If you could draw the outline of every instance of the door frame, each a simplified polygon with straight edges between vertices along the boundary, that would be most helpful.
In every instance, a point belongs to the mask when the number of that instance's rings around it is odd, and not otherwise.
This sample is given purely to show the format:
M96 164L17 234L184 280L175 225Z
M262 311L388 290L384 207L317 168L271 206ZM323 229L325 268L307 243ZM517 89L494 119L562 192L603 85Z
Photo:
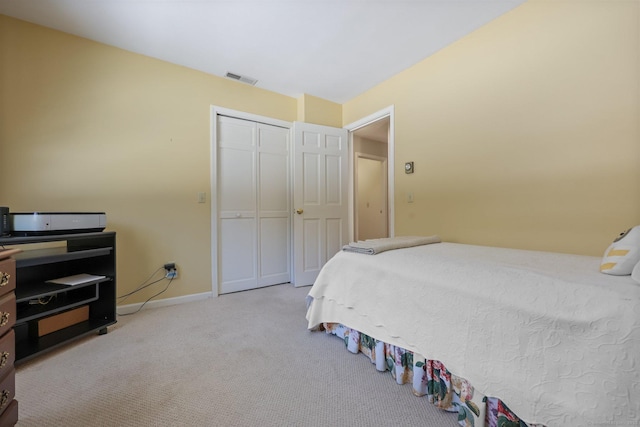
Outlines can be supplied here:
M217 124L218 116L225 116L287 128L290 133L294 123L281 120L211 105L210 110L210 195L211 211L210 216L211 238L211 254L212 294L215 298L220 295L219 273L218 232L218 205L217 182L217 151L218 147L217 136ZM292 143L290 137L289 150L291 151ZM290 241L291 249L293 252L293 245Z
M395 147L394 104L343 127L349 131L349 174L350 178L349 191L349 228L351 235L351 240L355 240L355 204L354 206L355 180L353 174L355 167L355 158L353 136L354 131L382 119L389 118L389 129L387 153L387 209L388 229L389 237L394 237L395 233L394 180Z

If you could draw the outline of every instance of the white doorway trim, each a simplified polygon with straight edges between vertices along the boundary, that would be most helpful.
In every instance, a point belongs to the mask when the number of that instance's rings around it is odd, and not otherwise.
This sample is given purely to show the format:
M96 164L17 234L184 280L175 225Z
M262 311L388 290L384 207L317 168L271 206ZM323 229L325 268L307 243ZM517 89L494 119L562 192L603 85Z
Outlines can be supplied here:
M218 199L217 190L218 186L217 179L218 172L217 167L217 124L219 115L237 118L286 128L290 130L294 124L289 122L239 111L229 109L213 105L210 108L210 197L211 209L210 216L211 238L211 252L212 296L217 297L220 293L218 278L219 271L218 264L219 260L218 247Z
M395 151L394 106L392 105L343 127L349 131L350 149L349 153L350 171L349 200L349 228L351 232L351 239L353 240L355 235L354 212L354 181L353 174L355 158L353 150L353 132L358 129L373 123L379 120L389 117L389 129L387 155L388 162L387 164L388 168L387 172L388 190L387 195L388 201L387 205L389 237L395 237L394 196L394 167Z

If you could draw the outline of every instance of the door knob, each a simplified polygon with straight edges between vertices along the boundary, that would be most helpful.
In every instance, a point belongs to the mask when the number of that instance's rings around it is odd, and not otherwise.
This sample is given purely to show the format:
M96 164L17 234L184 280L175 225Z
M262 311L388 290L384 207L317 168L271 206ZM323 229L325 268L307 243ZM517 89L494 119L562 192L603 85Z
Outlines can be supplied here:
M301 214L303 213L303 209L299 208L297 210L296 208L296 212L297 214Z

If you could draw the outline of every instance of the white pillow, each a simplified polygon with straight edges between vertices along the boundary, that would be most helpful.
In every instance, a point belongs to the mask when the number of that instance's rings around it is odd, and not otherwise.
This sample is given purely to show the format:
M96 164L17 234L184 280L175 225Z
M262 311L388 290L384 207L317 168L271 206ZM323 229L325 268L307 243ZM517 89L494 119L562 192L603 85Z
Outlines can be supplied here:
M603 273L614 275L630 275L635 266L640 262L640 226L636 226L620 234L606 250L599 270Z
M640 262L638 262L635 266L632 272L631 276L636 282L640 284Z

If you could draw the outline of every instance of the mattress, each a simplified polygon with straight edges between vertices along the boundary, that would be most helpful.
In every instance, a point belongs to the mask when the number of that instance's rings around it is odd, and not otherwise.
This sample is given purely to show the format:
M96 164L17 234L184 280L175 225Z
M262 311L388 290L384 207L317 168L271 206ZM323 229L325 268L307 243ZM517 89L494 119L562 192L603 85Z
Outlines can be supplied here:
M625 425L640 422L640 287L628 276L603 275L598 270L601 258L584 256L446 243L441 243L384 252L376 255L341 252L327 262L309 293L311 301L307 314L308 327L312 329L324 322L340 323L383 341L443 362L452 373L466 379L484 395L501 399L524 421L548 426Z

